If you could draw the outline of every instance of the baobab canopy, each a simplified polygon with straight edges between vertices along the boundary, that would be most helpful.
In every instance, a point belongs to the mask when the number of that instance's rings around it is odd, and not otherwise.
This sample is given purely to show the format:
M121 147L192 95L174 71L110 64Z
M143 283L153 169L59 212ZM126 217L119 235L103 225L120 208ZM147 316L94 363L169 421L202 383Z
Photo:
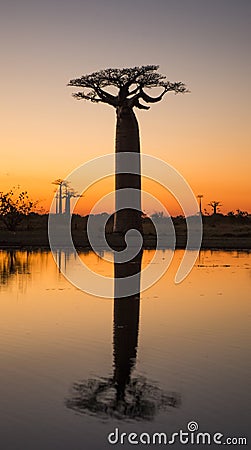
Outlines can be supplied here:
M116 108L126 103L129 108L136 107L142 109L150 109L139 101L142 100L147 103L152 103L159 102L167 91L173 91L175 94L188 92L185 84L181 82L171 82L166 80L166 76L157 73L159 66L155 65L147 65L138 67L117 69L110 68L82 76L82 77L70 80L68 86L80 87L84 90L73 94L74 98L89 100L95 103L106 103ZM157 97L152 97L144 91L144 88L163 87L163 92ZM117 95L112 94L104 88L115 87L119 89Z

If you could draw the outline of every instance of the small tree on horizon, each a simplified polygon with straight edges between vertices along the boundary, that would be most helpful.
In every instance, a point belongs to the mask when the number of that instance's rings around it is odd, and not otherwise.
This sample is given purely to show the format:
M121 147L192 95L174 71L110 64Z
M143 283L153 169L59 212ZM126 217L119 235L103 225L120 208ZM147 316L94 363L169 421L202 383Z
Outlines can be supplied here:
M242 211L244 210L237 209L236 212L236 217L240 218L244 218L248 217L248 212L246 211Z
M24 217L31 213L35 206L37 202L32 201L28 195L27 191L22 191L18 194L16 194L16 189L14 188L9 191L5 193L0 191L0 220L5 224L6 228L10 231L15 231L17 227Z
M130 68L115 69L111 68L99 71L70 80L68 85L74 87L81 88L81 91L73 94L76 99L80 99L88 100L94 103L105 103L115 108L117 117L115 150L116 154L123 152L135 152L138 156L137 165L140 172L140 148L139 129L137 119L134 112L134 108L147 110L150 108L145 104L151 104L159 102L167 92L171 91L176 94L188 92L184 83L167 81L165 76L157 73L159 66L155 65L147 65L143 66ZM141 199L140 195L141 187L141 175L129 173L119 175L116 161L115 180L115 184L116 198L115 196L116 210L114 224L114 231L123 233L132 228L142 231L142 212L130 209L123 209L119 210L119 197L118 190L127 188L138 190L138 196L137 203L141 210ZM158 87L162 89L161 94L156 97L150 96L145 90ZM118 91L114 95L114 87Z
M199 200L199 206L200 214L203 215L202 210L202 198L204 197L203 194L198 194L197 197Z
M223 205L219 202L221 201L211 201L208 205L212 207L213 209L213 214L217 214L218 213L217 209L221 206Z

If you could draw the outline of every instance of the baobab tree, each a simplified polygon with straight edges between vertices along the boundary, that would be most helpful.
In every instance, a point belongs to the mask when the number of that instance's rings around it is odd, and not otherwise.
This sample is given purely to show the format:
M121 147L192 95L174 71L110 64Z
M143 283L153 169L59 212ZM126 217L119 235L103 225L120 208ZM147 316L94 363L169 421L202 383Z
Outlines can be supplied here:
M62 201L63 195L62 190L63 186L66 186L66 181L62 179L58 179L52 182L52 184L59 186L59 192L58 192L56 197L57 201L56 206L56 214L62 214Z
M110 68L79 77L71 80L68 85L75 87L82 88L82 90L72 95L77 99L81 99L88 100L94 103L105 103L115 108L117 117L116 130L115 153L119 154L123 152L132 152L138 155L137 162L137 166L138 174L128 173L123 174L119 173L119 167L118 158L116 158L115 183L116 196L115 199L115 209L114 232L124 233L133 227L142 233L142 225L141 200L140 196L141 188L140 159L140 148L139 129L137 119L134 112L134 108L147 110L150 108L145 104L151 104L159 102L167 92L182 93L187 92L185 84L181 82L173 82L167 81L165 76L157 73L159 66L155 65L148 65L139 67L116 69ZM139 191L137 195L136 190L133 197L138 196L138 201L133 203L138 205L138 210L127 209L120 209L121 205L119 189L134 189ZM156 97L152 97L145 91L152 88L161 88L162 92ZM114 88L118 89L115 95Z
M203 195L202 194L198 194L197 197L199 200L199 207L200 213L202 216L202 201Z
M221 201L211 201L208 205L212 207L213 209L213 214L217 214L217 208L220 206L222 206L220 202Z
M69 188L68 185L65 185L65 192L63 196L65 199L65 214L70 215L70 204L71 198L82 197L82 195L77 193L77 191L72 188Z

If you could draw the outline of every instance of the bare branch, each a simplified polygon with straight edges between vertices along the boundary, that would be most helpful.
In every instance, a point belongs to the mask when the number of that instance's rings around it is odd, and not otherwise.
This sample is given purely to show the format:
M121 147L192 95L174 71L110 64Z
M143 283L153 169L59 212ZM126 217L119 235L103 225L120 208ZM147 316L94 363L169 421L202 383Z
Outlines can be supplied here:
M83 93L85 92L78 92L71 95L78 100L81 99L89 100L94 103L102 102L101 98L98 98L95 93L90 92L86 94Z
M142 88L140 92L140 96L145 102L150 103L155 103L160 101L165 93L168 91L165 88L164 91L163 90L162 94L155 98L148 95L143 91L143 89Z
M140 109L149 110L150 108L150 107L143 105L139 102L139 99L138 99L134 102L134 106L135 106Z
M175 94L182 93L190 93L186 86L183 82L172 82L168 81L166 82L162 82L161 81L160 86L162 86L166 89L166 93L168 91L174 91Z
M130 90L128 96L134 95L135 93L139 92L140 88L140 86L136 86L136 88L131 91Z
M111 94L98 87L97 88L97 92L101 100L102 101L111 105L115 107L117 106L118 101L116 96L114 96Z

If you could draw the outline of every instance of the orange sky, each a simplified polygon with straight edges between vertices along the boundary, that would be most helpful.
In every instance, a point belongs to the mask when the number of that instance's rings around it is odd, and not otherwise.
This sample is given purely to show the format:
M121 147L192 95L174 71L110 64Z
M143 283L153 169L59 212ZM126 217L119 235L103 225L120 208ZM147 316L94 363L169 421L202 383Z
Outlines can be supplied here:
M160 71L172 81L184 81L192 93L184 95L167 94L161 103L152 106L150 111L136 111L140 126L142 151L165 160L177 169L192 187L195 195L204 194L203 206L210 210L207 204L212 200L221 200L223 213L239 208L251 212L250 187L251 148L250 141L250 94L248 88L251 72L249 50L251 34L248 18L250 3L243 0L241 9L232 1L213 2L209 5L193 0L188 4L158 0L154 4L148 0L135 2L132 9L122 4L119 13L113 0L105 4L98 0L92 4L81 4L76 0L69 5L66 1L60 2L60 13L57 0L33 6L26 0L21 4L5 4L1 27L2 65L2 111L0 189L4 191L18 184L29 192L32 197L40 200L40 205L49 210L53 193L52 180L65 177L75 168L94 157L114 152L115 113L112 107L74 100L70 95L74 90L66 86L69 79L107 67L128 67L144 64L160 64ZM89 209L93 199L86 196L81 200L78 212L85 213ZM164 190L145 184L146 188L156 193L162 203L166 200ZM168 199L168 209L171 214L179 214L178 208ZM107 193L107 186L99 194ZM118 14L123 18L118 25ZM145 205L145 209L151 210L151 205Z

